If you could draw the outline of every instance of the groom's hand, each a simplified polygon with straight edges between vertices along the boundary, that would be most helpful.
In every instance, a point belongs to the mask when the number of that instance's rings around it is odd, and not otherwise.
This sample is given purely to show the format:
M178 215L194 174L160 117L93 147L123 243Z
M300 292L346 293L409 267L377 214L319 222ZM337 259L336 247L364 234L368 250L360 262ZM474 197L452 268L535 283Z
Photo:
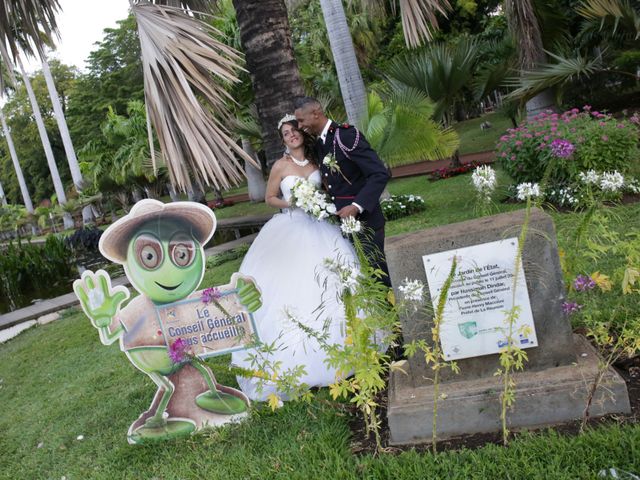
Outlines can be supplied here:
M337 212L337 215L341 218L354 217L358 215L359 214L359 210L358 209L355 205L351 204L344 207Z

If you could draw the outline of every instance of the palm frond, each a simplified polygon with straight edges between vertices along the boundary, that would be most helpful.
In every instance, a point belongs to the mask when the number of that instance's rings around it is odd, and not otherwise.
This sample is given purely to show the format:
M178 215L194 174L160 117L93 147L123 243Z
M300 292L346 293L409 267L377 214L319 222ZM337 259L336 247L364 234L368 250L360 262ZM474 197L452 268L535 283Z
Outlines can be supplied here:
M430 41L433 37L432 30L438 28L437 13L441 14L446 17L448 12L452 9L448 0L400 0L400 6L404 36L407 46L414 48L419 46L425 41Z
M577 9L577 12L586 19L599 22L601 31L607 31L614 35L622 28L624 34L630 35L637 40L640 36L640 15L632 6L628 0L584 0Z
M504 98L508 99L530 98L543 91L552 87L564 85L579 79L585 79L604 68L601 55L595 58L589 58L577 53L572 57L563 57L547 51L547 55L556 60L557 63L540 65L535 71L522 71L520 77L511 79L507 83L516 89Z
M459 138L454 130L442 127L432 120L435 109L433 102L422 92L412 88L401 87L393 89L389 95L382 99L374 92L369 94L368 118L363 120L361 128L371 145L388 165L395 166L412 163L427 159L433 160L450 157L459 146Z
M59 35L56 16L60 9L59 0L3 0L0 4L0 58L5 65L10 80L15 83L13 68L18 58L20 52L29 56L44 55L44 47ZM0 76L0 88L3 80Z
M146 103L149 117L158 137L160 148L172 182L177 188L185 190L192 185L191 176L199 184L212 184L216 188L228 189L242 181L244 177L241 159L259 168L251 158L238 146L230 135L228 127L231 116L226 102L234 103L233 99L224 87L239 80L235 73L240 68L241 58L239 54L214 38L218 33L216 29L178 9L145 3L139 3L132 6L138 25L142 56ZM199 97L206 101L208 109L203 106ZM152 146L152 158L156 155Z

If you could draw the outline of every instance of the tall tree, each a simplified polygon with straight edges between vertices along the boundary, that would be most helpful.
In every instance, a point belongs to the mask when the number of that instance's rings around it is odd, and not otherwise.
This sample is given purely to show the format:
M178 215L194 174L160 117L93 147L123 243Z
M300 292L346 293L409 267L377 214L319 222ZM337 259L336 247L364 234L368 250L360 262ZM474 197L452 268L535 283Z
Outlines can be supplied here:
M42 55L42 69L55 115L56 120L62 140L70 171L75 188L79 195L82 191L84 182L80 170L78 162L67 124L64 113L46 55ZM83 224L88 225L93 219L93 213L90 205L86 205L83 209L82 213L83 217Z
M258 2L254 0L232 0L236 11L241 40L255 95L255 101L258 111L263 140L263 148L269 166L282 156L283 149L281 140L277 131L277 124L283 115L293 111L293 99L304 94L303 88L296 60L294 56L286 7L283 0L265 0Z
M1 108L0 110L0 121L8 147L22 196L25 207L28 213L33 214L34 210L31 198L24 177L13 142L11 134L4 115Z
M546 61L540 26L534 9L532 0L505 0L505 12L511 32L516 41L519 61L519 68L521 72L531 71ZM554 101L552 91L547 89L528 100L526 105L527 117L532 117L541 112L554 106Z
M358 124L365 117L367 110L367 96L363 79L360 70L342 2L342 0L320 0L321 5L340 85L343 100L350 124Z
M20 60L18 58L18 65L31 105L36 123L51 175L52 180L58 201L62 205L66 204L67 200L65 191L52 150L51 145L37 100L29 78L24 69ZM70 214L66 213L63 218L65 229L73 228L74 224Z

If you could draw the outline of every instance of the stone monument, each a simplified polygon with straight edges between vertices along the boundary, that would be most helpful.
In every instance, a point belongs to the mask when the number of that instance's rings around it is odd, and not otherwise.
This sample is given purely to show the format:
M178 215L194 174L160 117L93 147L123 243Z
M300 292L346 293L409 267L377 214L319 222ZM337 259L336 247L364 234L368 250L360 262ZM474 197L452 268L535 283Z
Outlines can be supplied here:
M437 438L444 439L462 435L501 430L500 407L501 378L493 375L499 367L499 350L505 345L499 324L511 303L517 241L526 213L522 210L387 238L385 251L396 296L402 298L398 288L405 278L424 281L432 295L448 273L453 255L462 260L449 293L440 337L446 360L456 360L460 370L457 375L448 369L442 370L437 421ZM554 424L581 418L590 382L595 376L598 364L598 354L584 338L573 335L569 321L563 313L564 289L553 222L550 216L535 208L531 213L529 232L524 247L516 302L521 308L519 322L532 324L528 335L515 335L516 342L529 355L524 370L516 373L516 404L507 414L510 429ZM410 444L432 440L433 387L430 381L432 374L419 351L404 367L405 373L394 371L390 376L388 418L392 444ZM631 411L625 382L613 369L608 369L590 410L592 416ZM431 341L432 318L422 309L415 313L400 315L405 343L420 339Z

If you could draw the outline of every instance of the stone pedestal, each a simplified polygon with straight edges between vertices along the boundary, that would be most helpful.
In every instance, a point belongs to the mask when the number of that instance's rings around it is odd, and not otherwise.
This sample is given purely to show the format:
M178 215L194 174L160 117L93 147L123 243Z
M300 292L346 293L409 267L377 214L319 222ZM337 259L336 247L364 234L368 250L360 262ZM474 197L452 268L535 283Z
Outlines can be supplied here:
M516 383L516 399L514 407L508 414L509 429L546 426L582 418L591 381L595 378L598 368L598 354L583 336L575 336L574 348L578 355L577 363L549 368L544 370L519 372L514 375ZM469 434L501 431L501 411L500 396L502 386L500 377L491 376L459 381L441 383L437 414L437 437L441 440ZM388 421L391 434L390 443L394 445L421 443L430 441L432 437L433 401L433 387L425 382L417 388L407 375L395 373L390 377ZM590 411L592 418L615 412L630 413L630 406L625 381L610 367L604 376L600 387L596 392Z
M551 217L536 208L531 213L529 232L523 249L522 262L539 346L526 350L528 357L524 371L516 374L517 400L509 415L510 429L569 421L581 417L585 405L586 386L595 375L597 355L584 340L578 340L577 349L568 320L562 312L565 291L560 267L554 226ZM499 354L491 354L456 361L461 372L455 375L448 369L443 370L440 391L447 397L439 401L437 426L439 439L472 433L496 431L500 429L500 378L493 375L499 367ZM427 282L422 256L487 243L518 236L524 220L523 210L430 229L387 239L385 250L391 278L397 297L402 298L397 288L405 278ZM390 379L389 409L388 413L392 444L415 443L431 440L433 396L431 382L432 370L425 364L423 355L417 353L405 366L406 375L400 372L392 372ZM607 400L602 391L598 392L600 403L593 406L593 416L630 411L625 383L611 370L606 376L607 388L616 393L615 398ZM421 339L431 342L432 319L422 309L418 313L401 315L401 322L405 343Z

